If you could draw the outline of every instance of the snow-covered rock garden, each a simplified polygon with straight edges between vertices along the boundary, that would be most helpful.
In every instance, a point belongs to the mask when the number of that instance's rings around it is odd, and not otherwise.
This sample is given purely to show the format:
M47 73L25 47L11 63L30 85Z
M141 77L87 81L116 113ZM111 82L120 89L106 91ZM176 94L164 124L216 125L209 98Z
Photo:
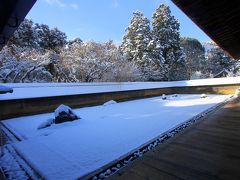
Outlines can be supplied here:
M119 163L114 164L104 171L96 176L94 179L107 176L143 154L147 151L153 148L202 116L200 114L224 101L231 96L227 95L208 95L204 99L200 95L185 95L179 94L177 95L169 95L124 102L120 102L110 101L103 105L70 110L67 106L60 106L55 112L51 113L15 118L3 121L4 126L11 130L18 139L22 140L12 144L17 154L24 158L31 167L45 179L75 179L88 174L118 159ZM55 119L62 112L70 112L74 111L76 117L82 117L75 120L62 123L54 123L51 120ZM43 123L51 125L44 128L39 128ZM124 157L130 152L133 154L123 159L119 157ZM151 142L148 146L142 146L148 142Z

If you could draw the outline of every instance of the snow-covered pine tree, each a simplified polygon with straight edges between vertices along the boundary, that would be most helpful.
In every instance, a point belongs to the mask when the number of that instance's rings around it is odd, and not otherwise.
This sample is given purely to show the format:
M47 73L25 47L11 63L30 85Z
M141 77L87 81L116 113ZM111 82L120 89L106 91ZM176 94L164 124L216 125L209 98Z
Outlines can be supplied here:
M165 76L163 80L169 80L180 79L177 77L173 77L173 74L177 76L179 74L178 73L182 73L181 71L177 73L178 72L174 72L174 71L178 71L178 66L184 66L184 59L183 52L180 46L180 39L179 26L180 26L178 21L175 17L171 15L171 12L169 6L162 4L156 9L156 10L153 15L152 28L152 38L154 46L153 47L153 51L152 49L154 59L161 65L161 70L164 75Z
M145 65L150 63L146 63L146 61L150 61L151 60L148 47L151 40L150 22L149 21L146 17L144 17L143 13L137 11L133 13L133 17L127 29L126 28L126 33L123 39L122 45L120 47L121 51L128 61L132 62L138 66L138 68L142 71L144 78L142 79L148 80L149 78L145 72L146 72Z
M163 76L160 65L158 62L154 61L154 60L151 56L150 51L146 53L145 52L142 59L144 63L143 66L142 70L142 74L143 74L145 79L143 80L152 81L161 81Z

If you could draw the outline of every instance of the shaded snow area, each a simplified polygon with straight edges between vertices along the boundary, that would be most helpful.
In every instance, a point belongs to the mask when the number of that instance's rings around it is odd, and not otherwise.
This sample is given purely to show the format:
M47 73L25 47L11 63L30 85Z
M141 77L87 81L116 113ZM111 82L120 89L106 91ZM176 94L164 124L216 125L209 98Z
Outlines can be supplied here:
M5 86L1 85L0 86L0 94L11 93L13 92L13 89L10 87Z
M115 160L136 149L147 142L169 130L188 120L194 116L227 99L230 95L209 95L205 98L201 98L201 95L167 95L164 101L161 96L157 97L118 103L110 103L106 105L75 109L74 111L81 119L75 121L58 124L54 124L49 127L42 129L38 129L40 124L54 118L54 113L43 114L16 118L3 121L4 125L16 134L23 141L12 143L19 154L45 179L75 179L83 176Z
M124 82L118 83L114 82L110 83L27 83L1 84L10 87L14 90L12 94L0 94L0 100L15 99L21 99L39 97L60 96L65 95L82 94L86 94L106 92L126 91L131 90L150 89L154 88L173 87L195 86L208 85L216 85L235 84L240 83L240 77L230 77L226 78L203 79L195 80L182 81L162 82ZM37 91L36 89L37 86Z

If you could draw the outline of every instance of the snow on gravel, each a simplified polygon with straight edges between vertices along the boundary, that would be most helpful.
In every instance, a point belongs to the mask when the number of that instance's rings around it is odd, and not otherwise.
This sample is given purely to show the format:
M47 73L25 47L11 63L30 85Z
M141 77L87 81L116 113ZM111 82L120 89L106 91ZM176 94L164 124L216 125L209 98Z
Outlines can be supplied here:
M54 113L43 114L16 118L3 121L3 123L13 131L19 137L24 141L13 143L16 149L30 164L38 172L42 175L44 179L75 179L93 171L124 155L165 132L170 129L175 127L209 108L227 99L230 95L209 95L205 98L201 98L201 95L179 95L175 97L168 95L166 100L162 100L162 96L113 104L76 109L73 111L82 119L61 124L53 125L47 128L38 130L38 125L54 117Z
M125 82L119 83L115 82L109 83L17 83L1 84L8 87L12 87L14 91L12 94L0 94L0 100L17 99L21 99L38 97L59 96L65 95L82 94L86 94L104 92L126 91L129 90L147 89L156 88L170 87L185 86L193 86L210 85L223 84L221 85L228 84L240 84L240 77L230 77L226 78L203 79L195 80L182 81L162 82Z

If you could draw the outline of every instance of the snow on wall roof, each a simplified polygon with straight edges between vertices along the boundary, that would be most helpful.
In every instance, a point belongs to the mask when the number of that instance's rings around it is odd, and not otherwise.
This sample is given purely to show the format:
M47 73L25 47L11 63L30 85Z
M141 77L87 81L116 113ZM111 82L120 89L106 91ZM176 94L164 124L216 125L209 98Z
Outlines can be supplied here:
M174 87L196 86L217 85L236 84L240 84L240 77L231 77L227 78L222 78L204 79L194 80L182 81L160 82L128 82L96 83L19 83L1 84L8 87L12 87L14 91L12 94L0 94L0 100L18 99L22 99L40 97L60 96L67 95L87 94L96 93L109 92L126 91L130 90L149 89L157 88Z

